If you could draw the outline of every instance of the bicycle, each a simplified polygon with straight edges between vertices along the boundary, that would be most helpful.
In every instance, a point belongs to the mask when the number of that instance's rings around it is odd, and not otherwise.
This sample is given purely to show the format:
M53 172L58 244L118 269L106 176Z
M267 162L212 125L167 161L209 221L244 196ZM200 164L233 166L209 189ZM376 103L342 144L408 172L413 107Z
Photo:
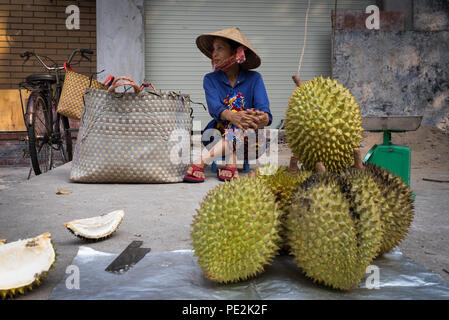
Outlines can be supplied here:
M24 82L19 84L19 92L24 120L27 131L28 148L32 166L29 176L31 175L31 170L34 170L36 176L53 169L62 162L63 164L72 160L72 136L68 118L57 113L57 106L62 92L63 80L60 71L65 70L64 66L59 66L51 59L45 56L41 56L54 64L50 67L46 65L38 54L27 51L19 56L26 59L23 64L27 62L33 55L49 73L33 74L27 77ZM82 55L80 61L84 58L90 61L90 58L86 54L93 54L93 51L86 49L74 49L66 63L68 66L78 52ZM24 89L31 92L26 104L26 111L24 108L22 93ZM59 151L62 157L58 158L56 154Z

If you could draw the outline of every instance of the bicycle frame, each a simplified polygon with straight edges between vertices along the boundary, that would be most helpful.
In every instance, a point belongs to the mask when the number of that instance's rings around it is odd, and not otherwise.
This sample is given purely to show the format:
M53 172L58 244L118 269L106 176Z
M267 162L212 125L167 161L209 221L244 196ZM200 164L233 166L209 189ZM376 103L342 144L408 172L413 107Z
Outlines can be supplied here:
M25 111L25 109L23 103L22 89L29 91L30 91L32 95L34 92L43 92L50 91L51 93L52 88L44 88L41 83L41 85L34 87L30 87L32 86L27 83L20 83L19 86L19 92L22 110L22 113L24 118L25 126L29 127L27 126L33 123L33 119L32 114L33 116L34 111L33 109ZM47 101L47 103L51 103L51 101ZM30 117L27 120L26 116Z
M26 52L21 55L22 59L26 57L24 64L28 61L31 56L34 56L46 70L55 75L55 78L36 75L31 75L26 81L19 84L19 92L24 122L27 129L29 141L29 149L31 157L32 167L30 171L34 168L36 175L41 174L40 161L38 159L42 147L46 146L49 153L48 160L49 161L45 171L50 170L53 166L53 150L61 151L62 159L63 163L71 160L72 156L72 146L70 126L68 119L57 112L57 108L62 92L63 85L62 70L65 70L65 66L59 66L51 59L46 57L55 65L49 68L39 55L32 52ZM82 57L91 60L84 53L93 54L92 50L80 49L74 49L66 63L68 66L76 54L80 52ZM30 97L24 107L22 88L31 92ZM44 124L42 134L36 135L35 127ZM48 157L44 155L45 160Z
M29 120L31 124L33 119L25 119L25 112L23 104L23 99L21 89L25 89L32 92L37 91L50 91L50 95L53 99L47 102L51 105L53 101L58 105L62 91L63 80L62 82L60 72L66 68L62 67L51 67L47 66L40 56L32 52L26 52L22 54L21 53L21 57L26 57L27 59L25 62L31 57L29 56L34 56L46 70L54 72L56 76L56 91L54 97L51 86L48 88L42 88L41 84L38 88L28 89L29 84L25 82L19 83L19 91L21 102L22 111L24 118L25 126L27 126L27 120ZM84 54L85 53L92 54L93 52L89 50L83 49L74 49L66 63L69 65L77 53L80 52L82 56L88 59ZM59 133L59 127L58 125L55 131ZM50 120L59 120L58 118L54 119L53 118ZM58 113L56 117L61 117Z

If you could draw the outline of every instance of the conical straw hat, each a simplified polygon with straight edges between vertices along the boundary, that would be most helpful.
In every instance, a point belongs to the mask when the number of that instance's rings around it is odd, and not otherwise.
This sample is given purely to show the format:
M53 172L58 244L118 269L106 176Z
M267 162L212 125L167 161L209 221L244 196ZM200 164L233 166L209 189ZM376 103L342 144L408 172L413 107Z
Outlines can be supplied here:
M225 29L212 33L200 35L196 40L196 43L201 52L211 59L212 59L213 43L213 39L216 37L221 37L225 38L230 39L248 48L245 52L246 57L246 61L242 65L243 68L250 69L254 69L260 66L261 62L261 58L249 43L245 36L241 32L239 28L235 27L231 28Z

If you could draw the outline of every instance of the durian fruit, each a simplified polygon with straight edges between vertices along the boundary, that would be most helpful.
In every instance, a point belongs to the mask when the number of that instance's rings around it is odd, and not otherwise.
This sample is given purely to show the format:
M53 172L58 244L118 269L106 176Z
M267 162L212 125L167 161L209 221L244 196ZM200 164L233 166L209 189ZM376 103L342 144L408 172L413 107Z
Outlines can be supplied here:
M245 280L262 272L265 265L270 263L277 253L279 239L280 211L273 195L267 186L261 181L255 177L245 176L219 185L208 192L202 201L192 224L191 235L194 256L198 258L198 263L207 279L221 283L230 283Z
M356 176L353 180L354 184L349 188L348 194L344 192L344 185L336 174L322 173L312 176L302 184L295 196L287 217L288 239L291 251L299 267L303 270L305 274L316 282L341 290L349 290L355 287L366 273L366 269L370 264L379 250L382 237L382 229L379 208L375 201L365 204L363 199L366 186ZM368 184L368 188L373 185Z
M278 203L279 207L282 211L286 211L291 203L291 197L293 193L303 181L307 179L312 173L311 171L303 170L299 170L297 174L292 174L288 172L288 168L283 166L279 166L275 164L269 164L256 169L256 177L264 182L274 194Z
M64 224L67 229L76 236L84 240L95 241L103 240L111 236L118 228L124 218L125 212L122 210L117 210L106 214L95 217L71 221Z
M0 239L0 245L4 244L8 241L6 239Z
M371 175L377 183L382 194L385 200L382 205L381 211L381 216L384 227L384 235L379 254L380 255L388 252L400 244L407 234L414 217L414 204L413 195L408 185L399 177L393 174L389 171L376 165L369 163L365 163L366 169Z
M51 240L51 234L47 232L37 237L13 242L6 244L0 245L0 296L2 299L15 297L18 293L23 294L28 290L31 290L47 277L49 271L52 267L56 260L56 253Z
M368 266L371 261L379 254L384 234L384 225L381 217L382 213L382 209L385 205L385 198L381 192L376 182L369 173L364 170L359 170L351 168L347 170L340 175L340 182L343 187L343 191L350 201L352 213L355 215L356 228L358 231L358 242L359 258L362 264Z
M339 289L350 289L360 280L358 271L354 275L354 268L357 264L357 241L356 237L357 231L351 214L349 201L341 191L338 182L330 176L313 176L315 183L308 189L299 189L290 209L287 226L289 231L288 236L291 253L295 258L298 266L303 269L306 275L316 282Z
M353 165L353 150L358 147L362 139L362 120L359 107L350 91L334 80L317 77L312 80L308 81L301 86L297 87L290 98L285 117L285 133L287 142L292 152L307 170L314 170L317 162L323 162L328 172L338 172Z
M275 164L270 164L263 166L256 169L256 177L264 182L272 192L274 195L282 213L280 219L281 223L280 234L281 241L279 245L282 251L288 252L286 237L286 221L288 209L291 203L293 194L301 183L308 178L309 178L312 173L311 171L303 170L299 170L297 174L292 174L288 172L288 168L283 166L279 166Z

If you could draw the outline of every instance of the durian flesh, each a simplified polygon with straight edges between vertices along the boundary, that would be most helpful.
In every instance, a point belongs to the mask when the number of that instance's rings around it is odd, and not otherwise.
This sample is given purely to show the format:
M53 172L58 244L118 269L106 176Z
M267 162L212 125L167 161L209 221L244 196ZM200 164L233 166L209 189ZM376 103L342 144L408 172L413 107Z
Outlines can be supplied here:
M56 260L56 253L53 246L50 233L45 233L37 237L13 242L6 244L0 246L0 298L14 297L17 293L24 294L26 290L31 290L34 286L39 285L42 280L46 278L47 274Z
M317 162L322 162L329 172L337 172L343 169L351 167L353 163L353 149L358 148L362 138L362 120L360 113L359 106L350 92L335 80L328 78L317 77L296 88L291 97L287 108L285 120L285 132L287 142L292 152L304 166L308 170L314 170Z
M0 245L5 244L7 242L6 239L0 239Z
M123 219L125 214L123 210L117 210L110 213L92 218L80 219L65 223L64 226L75 235L83 239L92 240L101 240L107 238L113 234L117 230Z
M279 238L279 217L281 212L278 208L273 195L263 182L253 177L246 176L220 185L209 191L201 203L193 222L191 232L192 244L194 251L194 256L198 257L198 263L206 278L216 282L225 283L236 282L254 276L263 271L265 265L271 262L277 253Z

